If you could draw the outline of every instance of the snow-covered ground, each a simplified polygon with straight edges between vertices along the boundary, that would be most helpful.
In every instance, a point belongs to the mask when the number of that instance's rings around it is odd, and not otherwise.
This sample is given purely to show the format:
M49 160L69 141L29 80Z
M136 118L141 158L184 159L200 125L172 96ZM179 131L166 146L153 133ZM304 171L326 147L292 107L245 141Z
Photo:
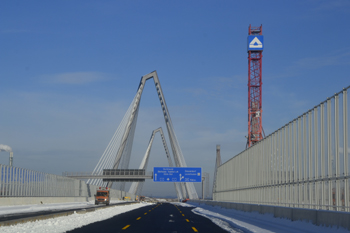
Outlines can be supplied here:
M95 206L93 201L89 201L91 202L84 202L64 203L43 204L39 205L26 205L6 206L0 206L0 216L7 215L9 215L19 213L26 213L44 211L57 210L68 209L66 210L73 209L82 208L86 208ZM111 203L116 203L122 201L113 201L112 199Z
M349 232L343 228L337 229L336 227L330 228L331 227L316 226L308 222L296 221L293 222L286 219L278 219L268 214L251 213L211 206L201 204L201 205L194 204L192 205L184 203L173 203L173 204L190 207L194 206L193 212L211 219L213 222L229 232L257 232L261 233L270 232L296 233L305 232L329 233L330 232L338 233ZM88 212L84 214L76 214L33 222L29 222L12 226L8 226L0 227L0 232L8 233L19 232L35 233L50 232L63 232L77 228L95 222L104 220L125 212L152 204L146 203L131 204L133 205L118 206L97 210L93 212ZM35 212L45 210L56 210L63 209L84 208L94 206L93 202L88 203L73 203L51 204L24 206L14 206L0 207L0 215L28 212Z
M146 203L137 203L135 204L122 206L118 206L102 209L97 210L93 212L88 212L84 214L77 214L77 213L67 216L65 216L32 222L23 223L11 226L6 226L0 227L0 233L12 233L16 232L27 233L48 233L46 232L59 233L64 232L78 228L88 224L108 219L116 215L152 204ZM47 204L47 207L41 205L23 206L23 211L30 212L34 212L44 210L66 209L67 207L71 209L76 208L87 206L91 206L91 203L72 203L68 204L64 203L62 204ZM11 207L0 207L0 213L4 213L7 210L11 209ZM22 212L20 206L16 206L16 210L13 210L12 213L16 212Z
M216 206L214 207L207 205L200 204L200 205L191 203L191 204L182 203L178 203L179 205L186 206L193 206L198 207L191 211L211 219L215 223L230 232L241 232L233 230L239 228L245 232L251 232L268 233L272 232L291 233L298 233L302 232L309 233L344 233L349 231L344 228L317 226L311 223L303 221L292 221L285 219L276 218L271 214L260 214L256 212L247 212L239 211L232 209L227 209Z

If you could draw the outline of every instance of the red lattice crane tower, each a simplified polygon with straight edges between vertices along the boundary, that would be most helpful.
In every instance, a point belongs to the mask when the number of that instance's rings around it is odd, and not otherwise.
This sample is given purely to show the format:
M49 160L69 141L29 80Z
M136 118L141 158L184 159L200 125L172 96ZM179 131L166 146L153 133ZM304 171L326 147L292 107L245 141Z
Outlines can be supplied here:
M252 27L250 24L249 28L248 39L248 136L247 147L250 147L259 141L263 138L262 117L262 53L264 45L263 42L262 29L262 25L258 27Z

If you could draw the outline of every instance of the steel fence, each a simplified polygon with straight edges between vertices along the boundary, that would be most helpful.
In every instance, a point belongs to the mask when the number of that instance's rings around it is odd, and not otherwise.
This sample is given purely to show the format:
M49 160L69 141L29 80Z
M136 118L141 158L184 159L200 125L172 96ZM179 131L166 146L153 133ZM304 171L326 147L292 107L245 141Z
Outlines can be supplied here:
M350 86L313 108L266 137L258 143L237 155L218 168L216 186L213 192L213 200L222 201L295 207L341 211L349 211L349 152L349 132L348 97L347 92Z
M34 171L22 168L14 167L0 164L0 197L93 197L99 187L99 186L86 184L83 180L76 179ZM111 197L122 199L123 196L130 196L133 200L136 196L127 192L113 189L111 189Z
M34 171L26 169L4 165L0 164L0 196L16 197L19 196L27 197L32 196L46 196L73 197L86 196L87 192L87 186L83 181L46 173Z

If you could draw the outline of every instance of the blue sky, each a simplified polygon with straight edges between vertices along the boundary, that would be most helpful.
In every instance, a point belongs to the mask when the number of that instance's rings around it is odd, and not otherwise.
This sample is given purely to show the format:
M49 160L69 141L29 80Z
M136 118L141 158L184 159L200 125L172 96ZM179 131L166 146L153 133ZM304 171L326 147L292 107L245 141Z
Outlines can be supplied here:
M314 0L294 1L193 1L0 1L0 144L12 146L14 153L14 165L47 173L60 174L65 171L92 171L133 99L141 76L157 70L178 139L188 165L201 167L213 177L216 144L221 144L222 161L226 161L245 149L247 130L247 37L249 23L256 27L262 24L265 45L263 55L263 125L266 136L343 88L349 86L350 48L349 42L350 2L346 0L324 1ZM143 92L130 166L137 169L146 149L152 131L160 126L165 129L162 113L153 82L148 82ZM149 167L168 165L159 135L153 144ZM175 193L173 185L148 183L143 187L146 195L171 195ZM0 152L0 163L8 164L8 154Z

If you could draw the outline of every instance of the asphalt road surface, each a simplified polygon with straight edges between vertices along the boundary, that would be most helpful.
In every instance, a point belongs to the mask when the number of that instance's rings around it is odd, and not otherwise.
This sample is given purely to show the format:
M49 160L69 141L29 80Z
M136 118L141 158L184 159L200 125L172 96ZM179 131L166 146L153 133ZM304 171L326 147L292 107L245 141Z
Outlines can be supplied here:
M158 203L160 204L143 207L118 215L106 220L90 224L68 232L76 233L97 232L103 232L107 233L109 232L132 233L193 233L197 232L204 233L227 233L227 232L215 224L209 219L196 214L191 211L194 207L186 207L178 206L168 203Z

